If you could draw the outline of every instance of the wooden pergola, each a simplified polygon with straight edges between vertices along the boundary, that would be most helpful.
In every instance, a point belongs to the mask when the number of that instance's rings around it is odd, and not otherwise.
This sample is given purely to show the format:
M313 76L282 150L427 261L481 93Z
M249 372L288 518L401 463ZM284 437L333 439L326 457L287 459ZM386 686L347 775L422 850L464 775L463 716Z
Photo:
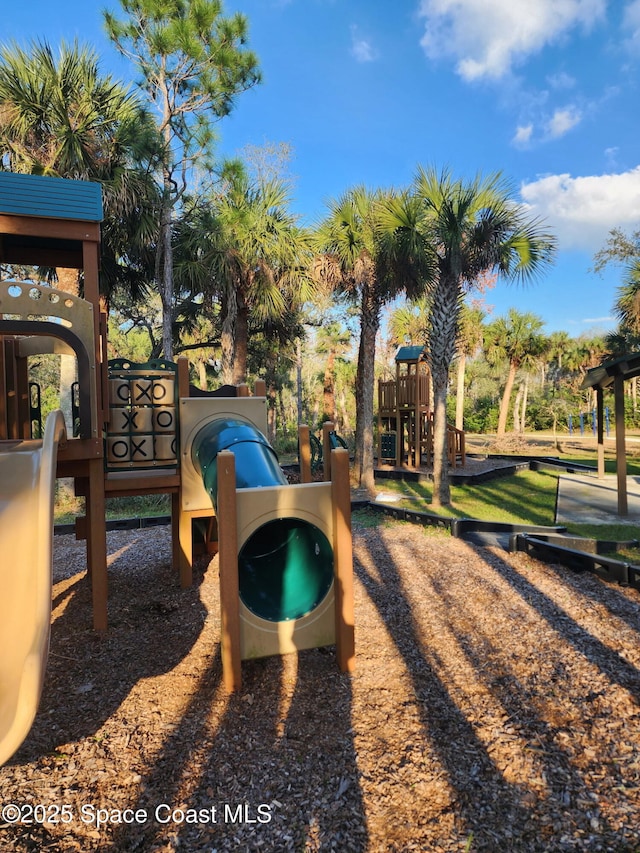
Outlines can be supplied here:
M597 428L597 442L598 456L597 469L599 478L604 477L604 408L603 399L604 389L613 385L614 397L616 458L618 514L625 517L628 513L626 444L625 435L624 381L640 377L640 353L629 353L617 359L608 361L588 371L582 384L582 389L593 388L596 392Z

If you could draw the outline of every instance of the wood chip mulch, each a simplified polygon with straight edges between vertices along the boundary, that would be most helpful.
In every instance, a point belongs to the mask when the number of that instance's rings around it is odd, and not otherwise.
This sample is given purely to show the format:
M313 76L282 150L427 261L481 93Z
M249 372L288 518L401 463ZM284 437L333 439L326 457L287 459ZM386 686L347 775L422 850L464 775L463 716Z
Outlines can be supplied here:
M525 556L472 546L442 533L391 521L372 527L354 523L357 666L352 676L338 672L332 648L243 663L243 691L229 698L221 687L217 558L197 566L195 586L182 592L169 565L170 544L168 528L110 533L110 629L99 637L90 628L90 592L84 569L84 544L57 536L51 656L41 706L28 739L0 773L4 823L0 821L1 851L151 852L296 851L516 851L640 851L640 593ZM15 813L6 804L17 804L23 823L9 823Z

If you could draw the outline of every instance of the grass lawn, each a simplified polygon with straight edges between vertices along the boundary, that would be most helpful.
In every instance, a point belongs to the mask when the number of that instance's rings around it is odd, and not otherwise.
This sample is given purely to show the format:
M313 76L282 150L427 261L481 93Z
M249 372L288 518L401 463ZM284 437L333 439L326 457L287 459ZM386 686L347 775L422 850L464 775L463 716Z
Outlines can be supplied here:
M452 504L450 508L438 510L437 514L448 517L469 518L490 521L551 526L555 525L555 513L558 473L554 472L523 471L514 475L475 485L451 486ZM384 479L376 482L379 492L400 494L404 497L397 505L403 508L429 512L436 512L431 506L432 488L430 484L418 484ZM572 523L567 525L567 531L572 534L596 539L617 541L640 540L640 526L625 524L605 524L601 525ZM640 563L640 550L633 548L619 553L625 559Z

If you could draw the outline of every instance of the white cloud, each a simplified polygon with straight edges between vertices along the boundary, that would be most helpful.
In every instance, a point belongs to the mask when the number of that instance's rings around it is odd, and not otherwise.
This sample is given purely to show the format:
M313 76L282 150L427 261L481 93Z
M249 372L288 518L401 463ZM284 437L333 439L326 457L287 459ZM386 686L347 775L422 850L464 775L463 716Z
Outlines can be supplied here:
M578 26L588 28L604 16L607 0L506 0L421 0L419 15L425 19L425 34L420 42L430 59L453 58L456 62L456 70L464 79L469 81L486 77L496 79L505 76L514 66Z
M615 227L627 228L637 228L640 223L640 165L633 169L623 173L595 176L573 177L569 174L549 175L521 186L521 195L531 214L543 218L557 236L561 249L582 249L593 253L602 247L610 230Z
M533 133L533 124L529 124L525 126L518 126L512 140L513 144L519 147L526 147L530 141Z
M622 25L625 30L629 30L632 37L638 35L638 31L640 31L640 0L632 0L628 2L624 10Z
M580 122L582 118L582 113L576 108L571 106L563 109L556 109L546 128L548 133L551 138L558 138L563 136Z
M622 30L624 34L626 46L634 52L637 52L640 48L640 0L632 0L625 6L622 22Z
M547 80L551 88L558 90L564 90L574 88L576 84L575 78L563 71L547 76Z
M619 146L614 146L605 149L604 153L606 161L610 169L611 168L615 168L617 164L617 158L619 151Z
M364 63L374 61L377 57L377 53L369 40L360 36L357 28L354 24L351 28L351 55L359 62Z

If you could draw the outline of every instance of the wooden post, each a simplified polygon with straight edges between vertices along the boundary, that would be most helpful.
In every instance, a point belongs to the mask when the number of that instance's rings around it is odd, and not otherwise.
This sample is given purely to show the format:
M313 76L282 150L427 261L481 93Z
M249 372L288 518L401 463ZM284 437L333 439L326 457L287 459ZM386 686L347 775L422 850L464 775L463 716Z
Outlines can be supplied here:
M617 486L618 494L618 514L625 517L628 513L627 486L627 470L625 436L624 386L624 378L618 374L614 381L615 408L616 454Z
M605 473L604 442L604 415L603 392L602 387L598 386L596 390L597 424L597 474L598 478L603 478Z
M86 497L87 565L91 577L93 612L93 623L95 631L106 631L108 624L107 598L108 594L107 560L104 475L103 458L88 460L88 487Z
M110 422L111 412L109 404L109 390L108 357L107 345L108 335L108 313L104 310L100 310L99 315L99 322L100 336L98 350L100 353L100 359L96 363L96 369L98 372L95 383L100 385L100 389L99 394L102 401L102 415L101 413L102 422L99 428L99 433L102 429L102 424L107 424Z
M265 380L257 379L254 385L254 396L259 397L266 397L266 384Z
M332 456L333 549L334 557L335 628L337 661L341 671L352 672L355 667L354 608L353 579L353 555L351 525L351 505L349 475L349 454L345 448L337 448L331 452Z
M7 391L6 372L5 345L4 338L0 337L0 440L7 440L9 437L9 428L7 406Z
M238 565L237 505L236 500L235 458L231 451L223 450L217 454L218 488L217 504L218 526L220 592L221 608L221 647L223 678L223 684L228 692L239 690L242 682L241 667Z
M312 483L311 458L310 435L309 426L299 423L298 430L299 463L300 475L300 483Z
M192 584L193 546L192 518L191 514L182 510L182 505L181 496L179 496L180 503L177 522L178 536L178 564L181 588L189 588Z
M250 397L250 390L248 384L243 383L236 386L237 392L237 397Z
M7 438L13 440L18 440L24 438L19 432L18 397L16 366L16 353L15 338L11 337L6 337L4 343L5 381L6 379L5 394L5 398L7 425Z
M184 356L179 356L177 360L177 374L178 394L178 398L184 398L189 397L189 364L188 359Z
M322 443L323 449L323 478L325 482L331 481L331 448L330 433L334 431L335 425L331 422L325 422L323 425L323 439Z
M412 380L410 383L411 388L410 395L410 402L413 420L413 458L409 460L409 465L416 469L420 467L421 455L421 445L422 431L420 413L421 407L418 363L414 365L408 364L409 376Z
M99 276L99 242L85 239L82 244L82 267L84 274L84 297L93 307L94 354L95 360L95 370L100 371L102 358L101 341L100 315ZM97 418L97 422L92 423L92 437L97 438L101 436L102 424L108 422L108 399L103 399L103 391L101 377L98 373L95 378L97 411L91 415Z

